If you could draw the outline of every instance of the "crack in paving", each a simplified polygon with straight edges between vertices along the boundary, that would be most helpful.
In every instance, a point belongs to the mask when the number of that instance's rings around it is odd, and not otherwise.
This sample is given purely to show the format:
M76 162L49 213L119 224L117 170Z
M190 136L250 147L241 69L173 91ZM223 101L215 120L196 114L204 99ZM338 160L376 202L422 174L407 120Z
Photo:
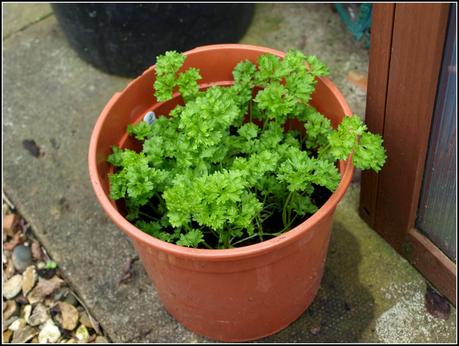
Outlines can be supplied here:
M54 16L54 12L50 11L52 12L46 14L34 21L27 24L15 31L8 34L3 37L3 40L4 42L10 38L14 35L18 33L26 30L36 24L52 16Z

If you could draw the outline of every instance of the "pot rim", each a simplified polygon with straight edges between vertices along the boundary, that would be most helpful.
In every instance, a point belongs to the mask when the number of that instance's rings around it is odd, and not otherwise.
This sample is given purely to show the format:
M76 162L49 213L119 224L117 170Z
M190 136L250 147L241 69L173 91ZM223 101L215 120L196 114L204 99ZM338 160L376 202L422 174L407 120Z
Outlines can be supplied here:
M199 249L185 247L162 241L142 231L129 222L113 205L103 189L97 171L96 151L101 129L110 110L120 95L139 79L147 72L155 68L154 64L141 75L129 83L123 91L114 94L102 111L97 120L91 135L88 156L88 166L91 183L101 206L113 222L132 240L162 251L170 255L190 259L211 261L238 260L244 257L251 257L269 252L274 247L282 247L290 244L302 236L316 224L334 210L346 191L352 179L354 167L350 156L346 161L340 161L341 180L337 188L322 207L304 222L276 237L259 243L237 248L225 249ZM187 55L220 49L247 49L263 53L270 53L280 57L285 56L284 52L265 47L243 44L218 44L198 47L183 53ZM350 116L352 113L349 106L338 88L328 78L318 77L328 87L336 97L346 116Z

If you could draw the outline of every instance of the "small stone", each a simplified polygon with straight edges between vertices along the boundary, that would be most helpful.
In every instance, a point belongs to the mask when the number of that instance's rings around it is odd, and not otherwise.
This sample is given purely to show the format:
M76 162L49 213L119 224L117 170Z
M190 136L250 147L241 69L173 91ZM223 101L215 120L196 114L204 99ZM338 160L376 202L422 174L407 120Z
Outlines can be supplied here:
M88 331L84 325L80 325L76 331L75 333L75 337L76 337L79 343L85 343L87 342L89 338L89 334Z
M74 306L78 305L78 302L73 293L69 292L65 298L65 300L64 301L69 304Z
M20 293L15 299L16 303L20 305L26 305L28 304L28 300L26 299L22 293Z
M152 111L150 111L146 113L143 119L148 125L151 125L156 120L156 116L154 112Z
M15 332L24 328L26 324L26 322L24 319L20 318L19 318L14 321L14 322L9 325L8 329L13 331L14 332Z
M59 313L55 316L57 321L62 327L63 328L67 330L72 330L76 328L79 318L78 310L72 305L69 304L64 302L58 302L57 305Z
M41 268L39 269L38 270L38 275L43 278L47 279L51 279L56 274L57 270L56 268Z
M28 323L31 315L32 307L31 305L26 305L22 310L21 317Z
M80 324L81 324L88 328L94 329L96 333L101 334L99 323L90 316L87 311L83 310L81 311L80 312Z
M14 333L10 330L7 330L3 332L3 343L9 343L11 338L13 334Z
M15 321L19 319L19 317L17 316L13 316L6 320L2 323L2 331L4 331L10 327Z
M22 288L23 295L26 296L31 290L34 286L37 280L37 274L34 266L30 266L24 271L23 275Z
M86 311L85 311L80 314L80 320L79 320L81 324L88 328L90 328L94 329L93 325L92 324L88 314Z
M25 326L24 328L15 332L12 341L12 343L25 343L30 340L39 333L38 332L35 328L29 326Z
M95 340L95 343L109 343L109 341L103 336L97 336Z
M31 252L30 247L23 245L19 245L14 248L12 255L12 258L14 266L19 272L23 272L25 269L31 265L33 261Z
M49 308L51 308L55 303L55 302L52 298L52 297L48 298L47 298L43 301L44 305L48 307Z
M40 332L38 336L38 339L39 343L53 343L57 342L57 341L61 335L59 328L55 325L51 319L50 319L48 320L47 320Z
M14 267L13 262L10 260L9 260L4 271L4 280L8 280L10 278L15 274L16 270Z
M41 278L40 277L38 283L28 295L27 298L30 304L34 304L38 302L43 301L45 297L49 296L51 294L63 284L63 280L55 276L52 279L48 280Z
M63 287L55 292L52 297L54 301L64 301L65 299L69 294L69 290L67 287Z
M12 315L16 313L17 309L17 305L15 301L13 300L9 300L4 304L3 319L4 320L5 320L9 319Z
M18 221L18 215L16 214L8 214L3 217L3 227L2 225L3 231L4 233L10 236L12 236L14 229L14 228Z
M63 327L59 327L61 334L61 341L65 339L66 340L72 339L73 335L72 331L67 330L62 328Z
M37 241L33 241L31 247L31 251L33 259L37 261L42 261L44 256L40 245Z
M42 304L38 303L33 310L28 322L31 326L36 326L42 324L48 320L49 318L48 309Z
M18 295L21 290L22 282L22 275L16 274L5 282L3 286L3 296L7 299L11 299Z

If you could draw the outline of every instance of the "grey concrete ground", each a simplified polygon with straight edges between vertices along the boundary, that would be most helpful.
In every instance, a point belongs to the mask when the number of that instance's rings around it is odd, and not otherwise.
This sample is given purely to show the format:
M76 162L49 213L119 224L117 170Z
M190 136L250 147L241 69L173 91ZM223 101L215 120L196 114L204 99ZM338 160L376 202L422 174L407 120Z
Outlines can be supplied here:
M87 171L87 151L92 128L101 110L113 93L122 89L129 79L107 75L84 63L68 45L48 5L36 4L5 4L3 15L3 80L4 84L3 103L3 188L22 214L31 224L37 236L62 269L68 279L112 340L118 342L204 342L209 341L185 329L164 310L140 263L134 263L135 277L130 283L118 285L125 262L136 255L129 241L107 218L98 204L91 188ZM284 331L260 341L274 342L454 342L456 338L456 311L454 307L448 320L434 318L424 308L425 279L360 220L356 211L359 187L354 183L337 210L324 279L316 300L302 316ZM279 49L300 48L309 54L316 54L329 65L332 78L342 90L355 112L364 114L366 93L348 78L349 72L366 73L368 66L368 52L352 38L328 4L280 4L258 4L254 21L242 42L268 46ZM37 158L24 148L22 142L27 139L35 141L42 154Z

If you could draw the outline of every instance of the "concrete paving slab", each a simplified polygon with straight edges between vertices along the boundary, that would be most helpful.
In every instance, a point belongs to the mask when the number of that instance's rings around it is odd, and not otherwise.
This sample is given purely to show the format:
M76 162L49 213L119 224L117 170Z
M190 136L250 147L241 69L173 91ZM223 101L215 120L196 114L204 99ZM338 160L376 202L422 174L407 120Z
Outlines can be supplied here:
M51 15L52 15L52 9L50 5L46 3L31 3L27 4L23 3L2 3L3 39L7 38L14 33L24 29L33 24Z
M98 71L81 60L67 43L54 17L50 16L4 40L4 95L3 154L4 190L32 226L37 236L48 250L109 336L115 342L208 342L177 323L163 308L140 263L134 263L135 278L127 284L119 284L125 262L136 255L129 241L109 220L98 205L89 182L86 158L92 128L102 108L113 93L122 89L129 80L108 75ZM286 330L260 341L272 342L454 342L456 335L456 313L455 308L447 321L435 319L426 312L423 303L426 282L406 261L401 258L360 219L357 214L358 186L354 184L338 208L322 285L312 306ZM257 32L257 38L246 36L244 40L283 49L290 39L286 31L277 42L272 41L272 31L253 28L263 24L259 12L279 16L278 24L282 30L291 30L287 20L307 20L294 15L301 9L302 16L315 13L317 24L306 26L311 28L322 23L320 13L328 14L327 5L285 4L260 4L250 32ZM24 140L34 141L42 154L36 157L22 145ZM341 70L331 66L332 72ZM345 61L347 53L340 57Z
M118 285L126 261L136 255L129 242L109 221L97 203L89 181L87 165L87 152L92 128L102 108L113 93L123 88L127 83L127 79L110 76L99 72L82 61L68 45L57 25L55 18L50 17L4 41L4 79L6 87L4 93L4 188L24 216L33 226L40 240L59 264L68 278L112 339L121 342L134 341L141 336L157 341L177 340L184 341L194 341L195 337L175 322L161 307L156 295L139 263L135 263L135 270L139 273L130 285ZM23 140L33 140L43 153L41 157L33 157L23 146Z

